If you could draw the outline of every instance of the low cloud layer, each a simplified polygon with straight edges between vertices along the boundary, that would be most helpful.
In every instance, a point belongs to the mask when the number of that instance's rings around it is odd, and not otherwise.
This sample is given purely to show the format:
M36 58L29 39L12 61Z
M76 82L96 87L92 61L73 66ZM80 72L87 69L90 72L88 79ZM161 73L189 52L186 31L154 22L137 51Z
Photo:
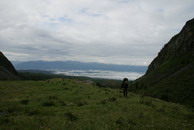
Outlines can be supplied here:
M146 65L150 63L160 50L164 44L168 42L172 36L178 33L185 23L185 22L194 17L194 4L193 0L170 0L172 1L165 0L161 1L157 0L100 0L97 1L93 0L43 0L0 0L0 42L1 50L5 53L7 57L13 61L43 60L56 61L73 60L89 62L114 63L117 64Z

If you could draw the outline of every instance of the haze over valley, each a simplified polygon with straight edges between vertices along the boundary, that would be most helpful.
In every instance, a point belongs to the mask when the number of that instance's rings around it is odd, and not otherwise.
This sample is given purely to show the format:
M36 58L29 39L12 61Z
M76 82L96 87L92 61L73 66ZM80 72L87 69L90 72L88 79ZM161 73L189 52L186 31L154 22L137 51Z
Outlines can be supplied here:
M76 61L57 61L53 62L45 61L30 61L26 62L14 62L13 61L14 65L18 71L25 71L32 72L32 70L34 70L33 72L41 72L37 70L44 70L51 73L55 74L59 74L73 76L84 76L94 78L116 79L123 79L123 77L127 77L131 80L137 79L138 78L144 74L145 74L146 70L147 70L147 66L143 66L125 65L107 64L97 63L93 62L93 63L80 62Z

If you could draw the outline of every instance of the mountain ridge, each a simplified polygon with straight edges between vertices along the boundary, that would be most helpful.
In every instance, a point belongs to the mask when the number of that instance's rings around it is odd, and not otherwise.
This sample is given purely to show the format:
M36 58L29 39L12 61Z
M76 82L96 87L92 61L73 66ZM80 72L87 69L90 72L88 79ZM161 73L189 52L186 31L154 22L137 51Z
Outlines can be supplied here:
M189 20L178 34L171 38L169 42L165 44L161 51L158 54L158 55L151 63L148 67L148 69L145 74L145 75L136 80L132 86L133 90L146 95L159 98L164 100L183 104L193 106L194 108L194 80L193 82L194 76L194 19L190 19L192 20Z
M154 69L156 66L162 64L163 62L164 61L181 56L182 55L189 54L194 57L194 42L192 38L193 38L194 26L194 18L188 21L187 21L185 25L179 33L171 38L171 39L168 43L164 45L163 49L159 52L157 57L152 61L148 68L148 72L147 73ZM167 51L170 50L172 51Z
M12 64L0 50L0 79L17 79L17 72Z

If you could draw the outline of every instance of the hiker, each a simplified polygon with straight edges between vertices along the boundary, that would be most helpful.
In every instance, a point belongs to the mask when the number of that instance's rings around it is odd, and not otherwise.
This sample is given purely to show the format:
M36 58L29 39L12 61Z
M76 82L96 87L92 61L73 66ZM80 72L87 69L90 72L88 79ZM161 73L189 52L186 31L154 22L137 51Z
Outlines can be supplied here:
M127 97L128 89L128 79L126 78L124 78L121 86L123 89L123 96Z

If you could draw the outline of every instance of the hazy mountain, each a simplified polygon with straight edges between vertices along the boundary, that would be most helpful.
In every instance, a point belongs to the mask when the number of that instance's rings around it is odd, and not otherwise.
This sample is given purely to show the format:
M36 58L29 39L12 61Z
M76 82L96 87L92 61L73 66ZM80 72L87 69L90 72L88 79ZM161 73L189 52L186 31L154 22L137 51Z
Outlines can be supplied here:
M136 91L143 92L147 95L148 95L160 98L164 100L186 104L194 106L194 19L193 19L189 21L188 21L179 34L175 35L163 48L158 54L158 56L151 62L145 75L136 81L136 84L133 84L133 89L137 88Z
M17 72L12 64L5 56L1 51L0 54L0 79L17 79L16 74L17 76Z
M139 66L121 65L109 64L93 63L89 63L74 61L27 61L29 62L18 63L20 64L15 64L16 69L20 70L23 69L39 70L43 69L59 69L76 70L104 70L117 71L121 71L126 72L124 71L133 72L138 72L145 73L147 69L147 67L145 66Z

